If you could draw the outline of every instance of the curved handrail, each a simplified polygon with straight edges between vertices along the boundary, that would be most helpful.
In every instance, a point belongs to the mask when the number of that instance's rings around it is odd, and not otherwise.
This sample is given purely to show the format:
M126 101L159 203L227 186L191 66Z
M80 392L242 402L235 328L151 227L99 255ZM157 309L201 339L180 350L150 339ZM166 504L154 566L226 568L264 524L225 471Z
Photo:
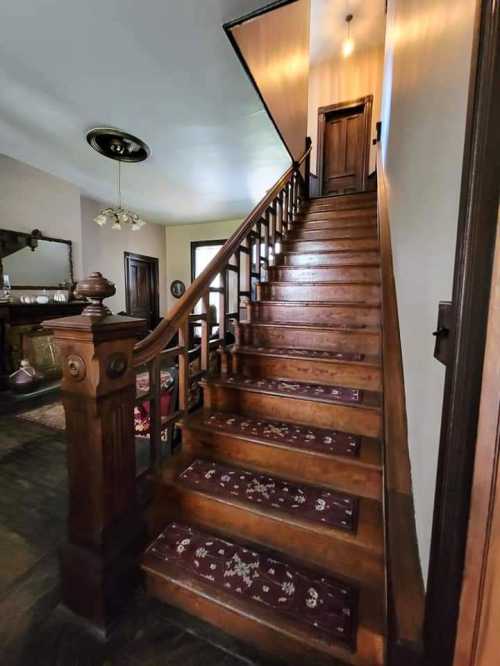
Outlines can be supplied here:
M275 198L309 155L311 150L310 143L298 161L293 163L248 215L240 226L227 241L200 275L195 279L179 302L169 310L162 322L145 338L137 343L134 348L133 363L135 367L151 361L168 344L180 327L181 323L193 310L216 276L223 270L250 232L253 226L265 213L270 204Z

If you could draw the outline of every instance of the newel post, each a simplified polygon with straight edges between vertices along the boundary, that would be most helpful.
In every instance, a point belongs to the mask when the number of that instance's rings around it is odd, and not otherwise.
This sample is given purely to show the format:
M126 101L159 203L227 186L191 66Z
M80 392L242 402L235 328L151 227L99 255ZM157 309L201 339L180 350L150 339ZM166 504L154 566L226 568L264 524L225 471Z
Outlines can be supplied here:
M145 320L112 315L102 301L116 292L114 286L99 273L94 273L78 284L78 293L91 301L81 315L43 322L52 331L62 359L62 397L66 418L69 495L68 539L61 552L61 572L63 600L67 607L102 630L107 630L137 580L137 558L145 539L144 520L136 498L136 473L133 413L135 397L135 374L132 364L133 348L138 336L145 331Z

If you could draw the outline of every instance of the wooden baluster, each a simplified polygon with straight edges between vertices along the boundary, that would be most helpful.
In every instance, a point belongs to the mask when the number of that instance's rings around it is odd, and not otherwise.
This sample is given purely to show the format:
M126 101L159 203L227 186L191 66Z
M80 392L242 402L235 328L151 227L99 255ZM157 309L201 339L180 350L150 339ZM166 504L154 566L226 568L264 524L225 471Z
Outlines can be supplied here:
M189 397L189 359L188 355L189 347L189 321L187 316L179 328L178 331L179 346L183 347L183 349L180 353L178 362L179 366L179 379L178 383L179 387L179 410L185 413L188 411Z
M219 294L219 339L222 339L221 345L224 346L226 330L227 297L226 299L227 291L227 287L226 270L224 269L221 274L221 282L222 288Z
M264 232L261 242L263 246L263 250L262 263L264 267L266 279L265 281L269 281L269 228L268 219L266 215L265 223L261 223L261 228Z
M240 318L240 292L241 258L241 251L239 248L235 255L236 259L236 267L237 269L236 274L237 278L236 285L236 298L237 315L238 322Z
M278 216L278 212L276 209L274 213L268 211L267 215L268 225L268 235L269 247L268 254L272 249L272 254L273 260L272 264L276 266L276 224Z
M282 232L287 229L288 225L288 209L289 205L288 198L288 183L282 191L281 196L282 204L280 213L280 223L282 236L286 235Z
M260 219L256 224L256 272L258 275L258 283L262 282L261 281L261 224Z
M304 179L305 183L304 188L304 199L309 201L310 195L310 156L311 154L310 151L305 159L304 166ZM306 138L305 145L306 150L310 150L309 149L312 143L311 137L307 136Z
M149 414L150 418L150 460L151 468L155 470L159 469L161 461L161 381L160 356L156 356L150 364L149 370L150 384Z
M209 352L210 324L209 320L210 318L209 291L206 291L202 297L202 313L205 315L205 319L201 323L201 357L200 361L201 365L201 370L208 373L209 365Z
M145 523L137 501L134 425L134 407L136 396L136 379L133 364L133 349L138 337L145 333L145 320L126 317L113 316L101 301L115 293L115 287L99 273L94 273L77 285L79 295L89 298L90 302L81 315L44 322L45 327L52 330L60 355L62 367L61 391L66 421L69 505L67 542L62 546L60 560L63 604L106 633L138 581L137 562L145 540Z

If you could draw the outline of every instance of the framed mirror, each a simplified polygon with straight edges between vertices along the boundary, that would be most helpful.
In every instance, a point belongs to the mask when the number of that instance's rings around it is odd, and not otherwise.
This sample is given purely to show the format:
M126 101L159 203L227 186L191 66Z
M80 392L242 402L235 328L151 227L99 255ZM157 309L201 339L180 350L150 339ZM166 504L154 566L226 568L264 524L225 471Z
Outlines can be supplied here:
M4 281L4 276L8 276L11 289L56 289L73 285L72 245L71 241L44 236L39 230L35 230L30 234L0 229L0 288Z

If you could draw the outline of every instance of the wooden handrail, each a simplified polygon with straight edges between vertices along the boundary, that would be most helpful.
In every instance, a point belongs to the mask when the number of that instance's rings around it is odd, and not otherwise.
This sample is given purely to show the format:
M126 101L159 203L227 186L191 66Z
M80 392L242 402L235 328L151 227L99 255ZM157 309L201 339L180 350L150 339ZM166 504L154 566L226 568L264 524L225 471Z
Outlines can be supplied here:
M422 651L422 635L424 611L424 588L418 555L408 442L404 380L395 282L393 265L387 191L380 151L377 157L378 221L381 262L383 387L384 391L384 468L386 543L388 582L389 643L391 650L389 663L415 663Z
M290 180L294 173L298 173L299 168L310 154L312 146L308 140L306 149L300 159L289 167L281 177L249 214L240 226L226 242L209 264L200 275L190 286L180 301L171 308L162 322L146 337L134 346L133 363L135 367L139 366L152 360L170 341L176 333L182 323L191 313L216 276L223 271L233 255L238 251L242 243L251 231L253 225L266 214L268 208L277 196Z

